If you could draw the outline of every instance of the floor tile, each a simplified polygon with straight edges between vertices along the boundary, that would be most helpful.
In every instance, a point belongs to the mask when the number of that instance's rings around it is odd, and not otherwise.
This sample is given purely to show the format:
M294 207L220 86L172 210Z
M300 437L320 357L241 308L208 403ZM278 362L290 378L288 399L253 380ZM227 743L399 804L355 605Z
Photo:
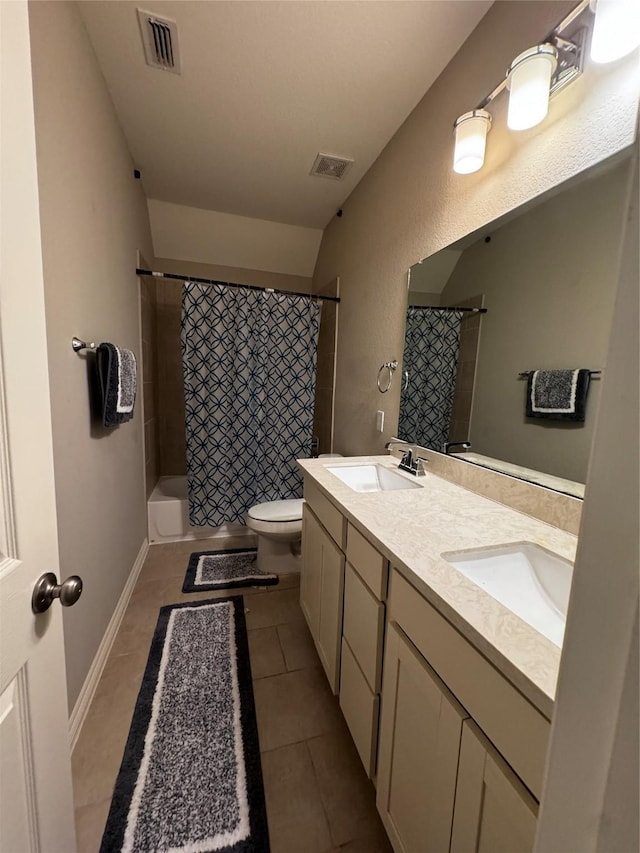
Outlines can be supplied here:
M332 696L299 606L299 575L282 575L279 585L185 594L181 591L189 555L195 551L247 546L247 538L165 544L151 547L100 681L73 754L72 761L79 853L96 853L99 846L160 607L167 604L241 595L244 599L262 757L272 853L388 853L390 849L376 815L366 811L369 784L346 731L336 698Z
M320 799L311 759L305 743L299 743L265 753L261 756L269 829L271 853L323 853L331 847L329 828Z
M333 731L308 741L308 746L312 759L324 808L328 818L333 843L338 846L379 831L384 835L375 806L375 789L367 777L346 725L342 724Z
M276 627L268 627L248 631L248 636L252 676L253 680L284 673L286 670L285 661L278 636L278 631Z
M268 588L269 591L276 591L295 587L299 589L300 581L300 574L296 572L279 575L279 583Z
M122 719L116 719L115 708L108 720L102 715L88 715L72 755L72 770L75 808L97 803L112 796L113 790L122 759L130 725L130 715L127 722L125 714Z
M110 806L110 799L105 799L100 802L78 808L75 812L75 819L77 842L77 853L96 853L99 849Z
M316 667L260 679L254 682L254 694L261 752L270 750L333 731L340 725L341 715L336 698L332 695L323 670Z
M290 588L253 596L246 603L246 612L247 628L252 629L273 626L304 619L299 603L299 592L297 588Z
M393 849L383 829L380 829L380 832L373 835L369 835L363 838L352 841L339 847L336 853L393 853Z
M287 670L290 671L319 665L319 658L313 640L305 621L300 620L277 626L277 630L285 661Z

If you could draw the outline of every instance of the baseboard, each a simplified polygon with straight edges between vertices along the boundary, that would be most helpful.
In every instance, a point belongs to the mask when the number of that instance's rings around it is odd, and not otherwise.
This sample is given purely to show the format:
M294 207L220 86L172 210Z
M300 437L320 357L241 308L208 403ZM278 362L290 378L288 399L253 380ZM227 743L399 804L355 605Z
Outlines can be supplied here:
M69 719L71 752L74 749L110 652L117 634L149 548L148 538L145 538L142 544L124 588L106 630Z

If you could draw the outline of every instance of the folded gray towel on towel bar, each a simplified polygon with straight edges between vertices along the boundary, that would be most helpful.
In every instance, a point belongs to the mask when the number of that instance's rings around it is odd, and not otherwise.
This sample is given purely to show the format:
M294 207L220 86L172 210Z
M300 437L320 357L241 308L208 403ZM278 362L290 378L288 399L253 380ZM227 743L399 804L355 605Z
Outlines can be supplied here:
M132 351L119 347L107 342L102 342L97 349L97 362L102 398L102 406L103 426L110 427L129 421L133 418L136 395L137 377L137 370L136 357Z
M566 369L564 370L533 370L528 378L526 413L526 417L584 422L587 396L590 380L590 369Z

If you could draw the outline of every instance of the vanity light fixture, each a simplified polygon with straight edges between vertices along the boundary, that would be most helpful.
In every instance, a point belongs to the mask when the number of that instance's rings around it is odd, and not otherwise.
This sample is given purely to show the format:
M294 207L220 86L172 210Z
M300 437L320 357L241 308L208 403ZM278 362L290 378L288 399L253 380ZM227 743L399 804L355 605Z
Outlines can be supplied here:
M525 130L533 127L543 121L547 114L550 94L551 77L558 65L558 51L554 45L546 43L528 49L519 55L511 64L508 75L509 100L507 120L508 127L512 130Z
M627 55L640 45L640 3L636 0L590 0L590 9L595 15L590 54L592 61L599 64L613 62Z
M512 62L503 80L474 109L459 116L454 123L455 142L453 168L456 173L469 175L483 166L486 144L486 136L491 125L491 116L487 108L505 88L509 90L507 125L512 130L519 131L531 128L542 122L547 115L549 100L582 73L588 28L593 22L593 34L591 44L591 60L602 63L614 61L625 56L640 45L640 0L581 0L543 41L520 54ZM581 27L573 25L587 10L592 13L591 20ZM571 27L570 38L562 35Z
M469 174L480 169L484 163L486 143L486 137L491 125L491 115L485 109L476 109L459 116L454 125L455 138L454 159L453 170L460 174Z

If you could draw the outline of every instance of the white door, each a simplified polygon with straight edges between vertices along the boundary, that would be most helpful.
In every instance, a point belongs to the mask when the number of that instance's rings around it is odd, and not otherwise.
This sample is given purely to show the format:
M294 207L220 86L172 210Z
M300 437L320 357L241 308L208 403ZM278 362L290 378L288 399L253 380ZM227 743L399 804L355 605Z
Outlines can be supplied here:
M75 846L61 606L57 600L47 612L36 617L31 610L31 592L40 574L50 571L58 574L56 517L37 180L27 4L20 2L0 2L0 582L0 850L4 853L73 853Z

